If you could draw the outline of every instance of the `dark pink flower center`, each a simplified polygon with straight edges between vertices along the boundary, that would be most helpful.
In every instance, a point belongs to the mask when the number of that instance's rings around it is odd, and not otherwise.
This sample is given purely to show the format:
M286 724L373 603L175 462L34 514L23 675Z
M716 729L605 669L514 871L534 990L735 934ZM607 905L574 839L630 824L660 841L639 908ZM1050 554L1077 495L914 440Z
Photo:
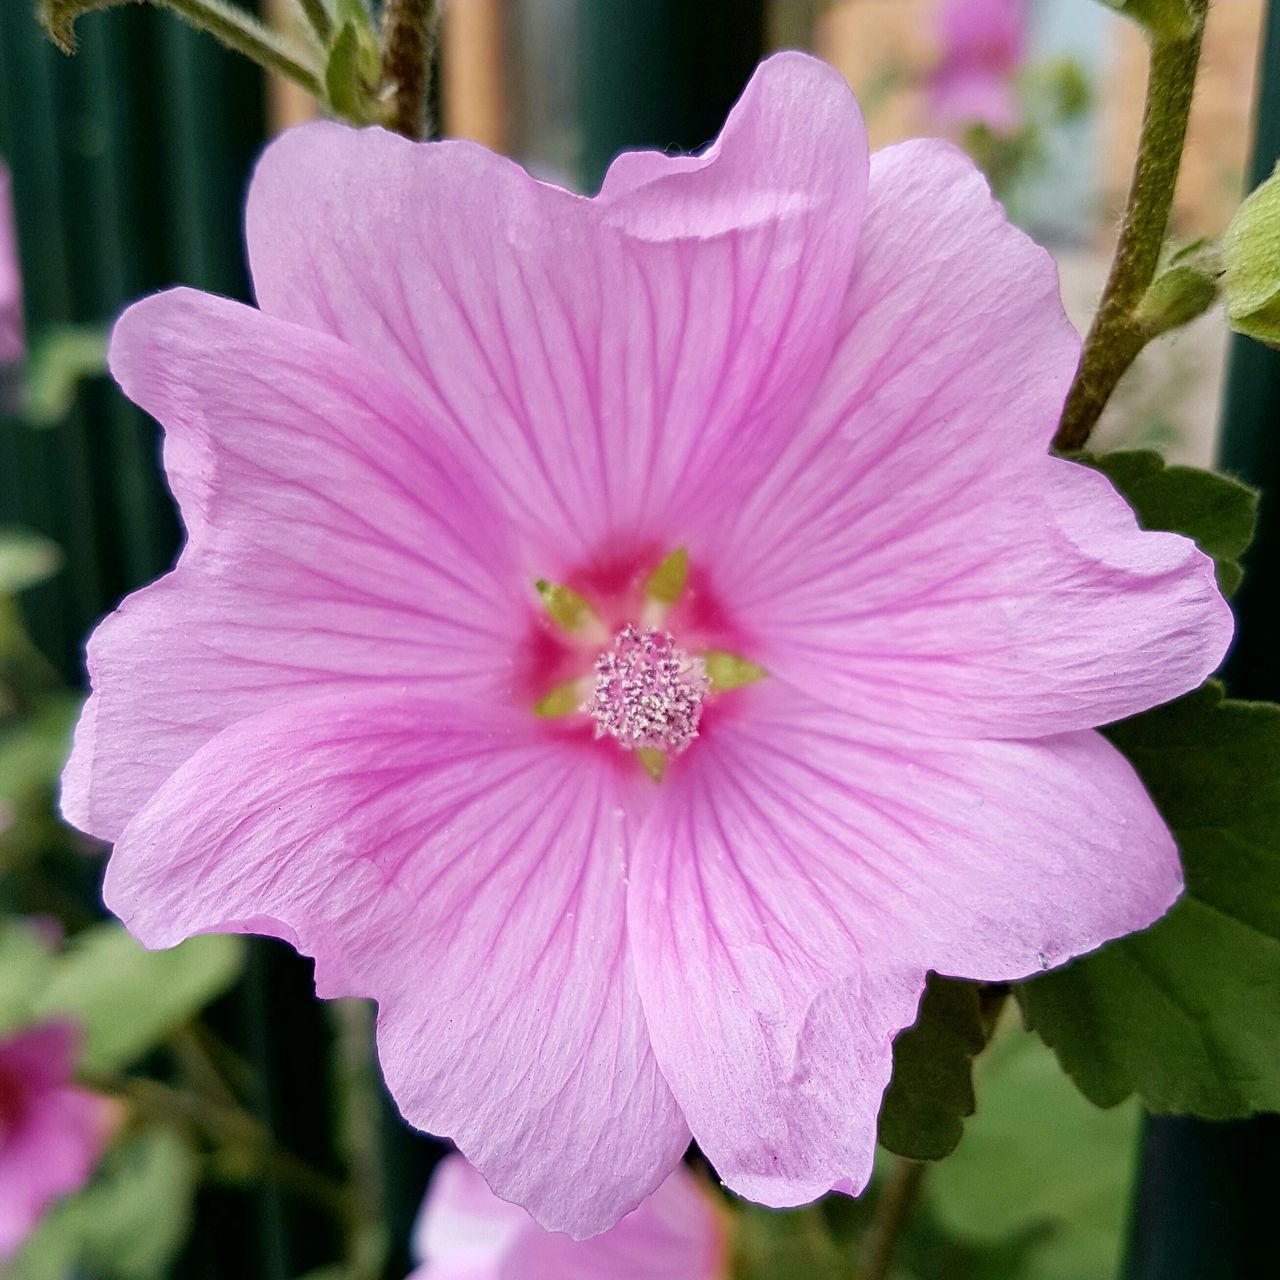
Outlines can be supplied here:
M652 749L678 756L698 735L698 727L710 683L703 662L677 648L672 635L654 627L642 631L630 623L617 634L612 648L600 654L595 663L595 683L591 698L583 708L594 720L596 737L611 736L630 749Z

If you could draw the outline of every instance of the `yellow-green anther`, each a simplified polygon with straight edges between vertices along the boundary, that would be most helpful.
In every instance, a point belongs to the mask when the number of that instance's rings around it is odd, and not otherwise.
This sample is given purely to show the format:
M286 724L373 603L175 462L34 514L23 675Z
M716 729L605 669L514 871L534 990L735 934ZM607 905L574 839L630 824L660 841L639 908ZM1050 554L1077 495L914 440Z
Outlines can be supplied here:
M535 715L545 718L557 718L573 714L581 709L584 699L584 693L579 680L572 680L558 686L542 698L534 707Z
M765 677L766 671L755 663L731 653L723 651L711 650L702 655L705 668L712 692L722 692L754 683Z
M588 602L579 594L564 586L541 579L534 583L547 613L555 623L568 632L580 633L593 626L599 627L598 619Z
M678 602L686 586L689 566L687 549L681 547L666 557L653 572L648 581L646 589L646 595L648 599L667 606L672 606Z
M636 754L646 771L654 782L661 782L666 769L668 758L667 754L661 750L653 748L637 748Z

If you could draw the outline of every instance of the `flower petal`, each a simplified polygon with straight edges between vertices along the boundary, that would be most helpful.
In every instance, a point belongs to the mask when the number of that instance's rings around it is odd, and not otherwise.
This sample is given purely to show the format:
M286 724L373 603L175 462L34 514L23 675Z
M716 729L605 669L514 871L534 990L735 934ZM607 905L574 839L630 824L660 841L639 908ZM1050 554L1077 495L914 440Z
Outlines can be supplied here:
M128 395L165 424L165 465L190 534L175 572L130 597L101 624L88 645L88 666L94 688L64 781L63 807L69 821L111 840L172 771L213 735L236 720L277 704L328 692L398 688L509 698L513 652L530 613L532 593L492 503L442 445L413 402L365 357L335 341L221 299L182 289L139 302L118 323L112 345L113 370Z
M1183 537L1142 531L1109 481L1046 453L1078 357L1078 339L1061 312L1053 260L1007 223L971 162L942 142L921 142L891 148L875 155L860 262L849 297L843 338L820 398L761 483L704 548L691 542L690 556L716 566L716 591L750 639L751 655L770 670L857 713L943 735L1037 736L1106 724L1197 687L1220 661L1233 629L1208 559Z
M689 1136L650 1050L625 938L620 775L586 738L553 738L543 726L406 696L325 698L278 708L224 730L171 777L120 837L103 890L107 903L145 945L164 947L200 931L249 931L276 934L314 958L320 995L373 997L379 1003L379 1055L388 1085L407 1119L422 1129L452 1136L499 1194L524 1205L547 1227L585 1234L606 1229L655 1188L681 1155Z
M783 415L793 419L825 368L856 247L865 187L866 141L857 106L837 73L800 54L764 63L705 157L675 161L623 160L598 201L587 201L536 181L510 162L466 142L412 144L388 134L319 123L289 132L266 151L253 182L246 219L258 299L266 311L339 336L370 353L418 396L428 411L488 461L509 509L546 561L542 571L553 577L620 544L671 536L673 514L693 512Z
M415 1232L415 1251L428 1262L419 1274L428 1280L606 1280L717 1280L725 1252L724 1233L710 1198L684 1164L678 1165L656 1191L608 1232L580 1242L561 1234L543 1231L521 1209L498 1199L461 1156L449 1156L435 1172Z
M879 1100L890 1075L892 1035L913 1020L927 970L990 982L1022 978L1153 921L1174 901L1182 882L1174 843L1127 762L1097 734L1085 732L1028 742L958 741L920 737L866 724L773 681L735 694L741 702L709 723L704 738L666 773L659 802L636 839L631 866L629 916L637 972L655 1052L700 1145L732 1189L773 1206L801 1203L846 1180L859 1191L871 1172Z

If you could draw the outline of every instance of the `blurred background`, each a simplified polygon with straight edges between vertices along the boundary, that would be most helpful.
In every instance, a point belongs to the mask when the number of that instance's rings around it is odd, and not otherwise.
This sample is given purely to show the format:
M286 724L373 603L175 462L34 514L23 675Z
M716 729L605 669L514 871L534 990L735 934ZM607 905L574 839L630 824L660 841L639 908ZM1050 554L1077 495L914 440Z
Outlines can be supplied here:
M0 0L0 158L12 169L28 351L0 435L0 908L11 923L41 921L59 995L44 1005L84 1017L95 1062L242 1109L306 1168L336 1180L356 1171L366 1225L386 1223L354 1246L316 1191L272 1169L256 1139L220 1146L190 1114L132 1119L97 1183L119 1232L73 1220L39 1256L21 1256L0 1274L15 1280L159 1280L163 1277L338 1280L408 1273L408 1230L439 1147L402 1126L369 1065L367 1009L312 1001L309 964L271 941L190 956L184 968L150 969L97 922L101 853L56 821L52 790L82 681L83 636L121 596L171 565L180 531L157 468L157 431L102 376L103 335L111 318L132 297L178 282L248 299L240 229L241 197L263 139L313 113L311 100L145 5L83 18L78 57L66 60L43 39L26 0ZM1003 57L982 60L988 101L951 94L946 72L955 57L938 0L448 0L444 7L435 95L437 130L512 154L539 176L589 193L621 147L697 148L712 137L757 60L772 48L809 48L842 70L861 100L875 147L920 134L947 135L982 163L1015 219L1056 253L1071 317L1085 327L1105 276L1140 121L1146 59L1138 30L1095 0L1025 0L1025 31ZM978 1068L981 1108L955 1156L935 1173L900 1272L917 1280L1092 1280L1121 1273L1142 1122L1133 1103L1103 1114L1082 1101L1039 1045L1011 1026ZM1178 244L1222 232L1250 176L1267 0L1220 0L1213 9L1173 233ZM1151 349L1126 379L1099 433L1099 444L1156 447L1173 461L1212 463L1229 346L1221 316L1214 311ZM830 1211L837 1230L858 1230L864 1208L844 1204ZM143 1029L112 1052L110 1021ZM263 0L262 10L286 24L295 10L283 0ZM159 1131L179 1145L138 1151L138 1140ZM103 987L114 965L120 976L103 1013ZM156 1017L156 990L172 994Z

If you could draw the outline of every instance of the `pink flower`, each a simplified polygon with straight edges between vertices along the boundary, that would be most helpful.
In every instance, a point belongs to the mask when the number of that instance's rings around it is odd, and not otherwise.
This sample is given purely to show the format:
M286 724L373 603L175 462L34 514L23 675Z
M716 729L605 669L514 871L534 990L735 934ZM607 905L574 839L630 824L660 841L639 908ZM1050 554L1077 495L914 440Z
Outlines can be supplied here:
M583 1242L542 1230L523 1209L497 1198L474 1169L458 1154L443 1161L434 1175L415 1230L414 1251L424 1264L410 1280L713 1280L722 1275L726 1246L723 1223L712 1202L685 1166L679 1164L653 1194L609 1231Z
M78 826L116 843L105 898L145 945L163 948L202 930L273 933L315 958L319 994L376 998L384 1075L409 1121L454 1139L501 1198L524 1204L543 1226L581 1236L608 1228L665 1180L693 1134L732 1189L773 1206L809 1201L837 1183L866 1184L894 1034L913 1020L927 970L986 980L1019 979L1154 921L1182 888L1174 843L1127 762L1093 729L1196 687L1222 657L1233 627L1207 558L1183 537L1142 531L1106 478L1047 451L1080 346L1061 309L1052 259L1007 223L969 159L938 140L867 155L862 120L840 76L802 54L768 60L705 155L623 154L594 201L567 194L469 142L424 144L320 122L285 134L261 160L248 201L248 239L260 310L183 289L137 303L117 324L111 362L124 391L166 426L165 463L190 535L175 571L126 600L89 642L93 688L65 779L64 810ZM644 584L683 547L689 576L667 614ZM757 664L765 678L722 692L717 652Z
M15 214L13 206L11 178L8 169L0 162L0 379L6 366L15 364L23 358L25 351L22 300L22 285L18 255Z
M1025 58L1027 41L1025 0L944 0L938 22L943 54L930 79L930 97L933 113L942 124L963 126L982 123L998 134L1016 131L1021 121L1021 110L1013 78Z
M76 1027L63 1021L33 1027L0 1039L0 1261L13 1255L55 1199L78 1189L87 1182L110 1136L114 1111L108 1100L70 1085L78 1041Z

